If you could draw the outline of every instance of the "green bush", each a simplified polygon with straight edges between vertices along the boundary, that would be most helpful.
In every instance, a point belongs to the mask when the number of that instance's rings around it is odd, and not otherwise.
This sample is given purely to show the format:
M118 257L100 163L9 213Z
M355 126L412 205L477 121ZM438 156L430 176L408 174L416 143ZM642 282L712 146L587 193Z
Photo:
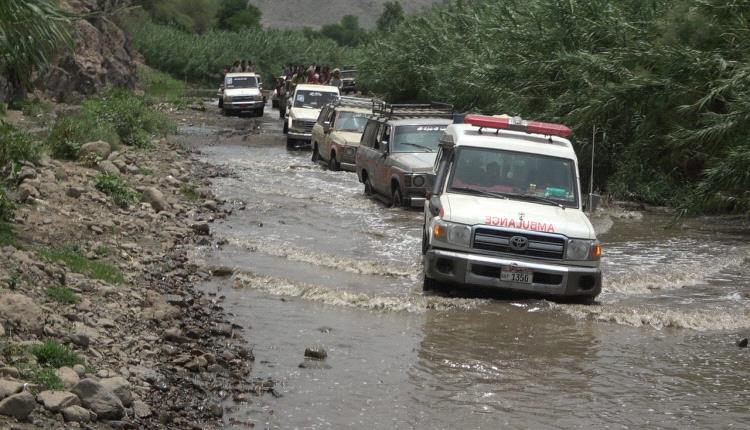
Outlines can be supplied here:
M12 125L0 120L0 176L6 177L15 171L20 161L28 161L33 162L37 160L41 154L42 146L37 142L28 134L17 129Z
M95 187L100 191L110 196L117 205L122 207L126 207L138 200L138 194L130 189L130 188L122 179L119 175L111 173L101 173L94 179L96 180Z
M79 297L70 289L65 287L51 287L46 290L46 293L49 298L58 302L66 304L74 304L80 301Z
M0 185L0 225L2 225L3 221L8 221L12 220L15 208L14 202L8 197L7 192L4 186Z
M149 107L144 97L136 95L128 90L114 88L104 93L99 97L85 101L82 105L82 115L95 118L100 122L111 124L123 144L131 146L145 147L150 145L150 135L165 135L176 130L175 125L162 114Z
M98 140L102 140L107 142L114 147L118 147L120 140L118 134L111 125L90 115L82 114L75 115L64 117L56 121L47 139L47 143L51 150L52 156L61 159L74 160L78 158L78 153L81 146L85 143Z
M110 89L99 96L85 101L82 105L80 113L59 119L54 125L47 139L52 155L57 158L73 160L77 158L80 147L85 143L97 140L104 140L116 148L120 144L142 147L148 147L152 135L162 136L175 131L175 125L164 115L150 108L144 97L138 96L128 90L120 89Z
M144 89L145 96L149 101L168 102L182 107L185 103L185 98L187 94L187 85L182 81L176 79L168 74L158 71L147 66L140 66L138 69L138 78L140 83Z
M52 106L50 103L37 98L34 98L23 102L21 109L25 116L36 116L48 113L52 110Z
M66 366L71 367L77 364L83 364L83 359L77 353L66 346L52 340L39 344L31 346L31 354L36 357L38 363L42 366L49 367L57 369Z

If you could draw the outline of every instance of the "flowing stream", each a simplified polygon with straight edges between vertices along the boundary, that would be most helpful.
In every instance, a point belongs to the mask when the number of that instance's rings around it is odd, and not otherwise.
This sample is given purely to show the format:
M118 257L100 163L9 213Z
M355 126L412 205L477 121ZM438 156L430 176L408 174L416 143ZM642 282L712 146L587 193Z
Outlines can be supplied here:
M346 428L494 429L499 428L750 428L750 350L735 347L736 340L750 334L750 237L715 219L690 220L669 228L669 216L630 214L601 216L595 223L606 249L603 261L604 289L596 305L579 305L472 295L424 295L421 289L421 212L390 209L365 197L354 173L328 171L309 162L310 152L287 152L276 111L268 109L263 119L219 118L215 112L196 114L180 127L182 140L201 151L204 160L233 169L235 177L215 179L213 189L223 199L245 201L247 208L211 226L215 238L227 240L224 246L199 250L194 257L208 264L234 267L235 277L215 280L202 287L225 297L226 306L255 348L255 376L275 378L280 398L266 396L238 406L228 401L227 423L249 419L256 422L256 428L311 429ZM329 352L325 362L306 362L302 353L310 345L321 345Z

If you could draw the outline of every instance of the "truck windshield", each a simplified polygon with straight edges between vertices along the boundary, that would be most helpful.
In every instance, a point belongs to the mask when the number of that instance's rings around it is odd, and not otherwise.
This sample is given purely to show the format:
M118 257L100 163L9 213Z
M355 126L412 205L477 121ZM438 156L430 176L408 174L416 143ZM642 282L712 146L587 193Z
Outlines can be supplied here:
M440 139L448 125L405 125L403 126L396 126L391 152L436 152L438 148Z
M227 77L225 80L225 88L229 89L250 88L254 88L258 87L258 82L256 77L250 76L240 76L238 77Z
M335 124L335 128L340 131L363 133L370 115L365 113L347 112L339 112Z
M578 207L577 185L574 160L537 154L473 147L459 147L456 153L448 186L449 191L487 195L493 194L500 198L527 200L538 202L549 202L569 207Z
M340 97L336 92L325 92L310 90L299 90L296 94L294 103L294 107L305 108L310 108L321 109L326 105L335 101Z

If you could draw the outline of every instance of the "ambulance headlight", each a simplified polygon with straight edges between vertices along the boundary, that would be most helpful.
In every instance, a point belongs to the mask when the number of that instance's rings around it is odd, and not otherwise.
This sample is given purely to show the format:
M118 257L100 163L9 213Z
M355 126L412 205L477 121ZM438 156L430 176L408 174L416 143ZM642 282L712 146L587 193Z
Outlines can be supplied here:
M471 234L472 230L470 226L466 225L448 222L440 220L436 222L433 228L433 239L440 242L461 247L469 247L471 240Z
M602 253L602 246L598 241L592 240L569 239L566 248L565 259L575 261L595 260L599 260Z

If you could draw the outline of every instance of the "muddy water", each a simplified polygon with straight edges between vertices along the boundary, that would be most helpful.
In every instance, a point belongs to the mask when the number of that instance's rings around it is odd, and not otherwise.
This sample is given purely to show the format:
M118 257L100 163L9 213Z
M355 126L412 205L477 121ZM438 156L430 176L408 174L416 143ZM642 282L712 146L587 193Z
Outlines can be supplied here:
M587 306L493 297L426 296L421 292L420 213L389 209L365 198L354 173L330 172L309 162L309 152L286 152L275 111L268 111L264 120L220 119L211 112L182 126L185 141L199 147L207 161L231 167L237 176L215 180L214 189L222 198L247 202L247 209L212 227L216 237L228 240L220 249L203 249L195 258L236 268L236 277L204 286L226 297L227 307L255 346L255 376L276 378L281 398L266 397L245 405L228 404L228 419L252 419L257 427L286 428L744 428L750 428L750 353L733 345L740 336L750 334L750 252L748 236L728 228L718 229L714 220L697 220L668 229L669 217L597 218L601 239L608 244L603 266L605 285L597 305ZM330 355L324 363L304 362L303 351L309 345L323 345Z

